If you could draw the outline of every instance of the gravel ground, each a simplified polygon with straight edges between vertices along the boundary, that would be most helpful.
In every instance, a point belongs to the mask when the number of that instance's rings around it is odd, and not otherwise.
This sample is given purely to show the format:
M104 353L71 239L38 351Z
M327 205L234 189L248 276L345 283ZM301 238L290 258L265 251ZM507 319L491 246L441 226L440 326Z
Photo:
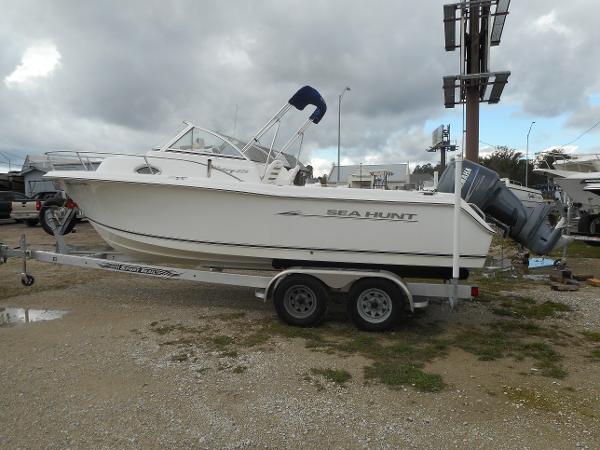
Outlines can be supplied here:
M441 374L447 387L439 392L420 392L410 385L391 387L365 378L364 368L373 362L363 353L344 354L311 350L302 337L275 335L256 346L215 346L215 336L236 336L278 322L271 305L255 299L251 289L202 285L30 263L30 271L36 275L36 286L23 288L16 274L20 270L17 260L0 267L0 307L64 310L69 312L61 319L0 328L0 447L5 448L308 448L599 448L598 418L600 414L600 363L586 357L587 347L560 348L568 374L563 380L538 376L531 360L506 358L486 362L456 347L427 363L426 371ZM568 305L574 309L543 322L549 327L576 333L583 331L600 331L600 288L586 287L574 293L557 293L544 286L534 284L519 288L519 293ZM490 319L489 304L465 303L453 313L444 304L434 304L414 320L424 327L475 327ZM29 229L22 225L0 224L0 241L15 243L23 231L38 245L52 242L39 228ZM84 223L69 239L72 244L99 245L98 236ZM310 371L316 367L348 371L352 379L338 384ZM193 328L214 340L197 340L191 345L171 345L169 341L186 338L184 327ZM344 315L335 313L324 328L348 327ZM572 261L577 264L600 275L598 260ZM165 334L157 331L171 326L178 328ZM390 338L384 334L374 334L376 341ZM514 290L509 281L503 289Z

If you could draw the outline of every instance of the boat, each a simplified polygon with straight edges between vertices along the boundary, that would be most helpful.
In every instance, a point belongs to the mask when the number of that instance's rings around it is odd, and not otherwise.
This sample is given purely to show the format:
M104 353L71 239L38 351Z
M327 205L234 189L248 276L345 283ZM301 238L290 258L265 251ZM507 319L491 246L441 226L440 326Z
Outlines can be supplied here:
M140 261L166 262L203 267L275 270L298 266L344 268L383 269L404 276L450 278L453 258L452 224L454 211L454 193L445 192L395 191L303 186L309 169L299 163L304 133L311 126L319 123L326 111L326 103L315 89L305 85L247 142L188 123L163 145L142 155L103 155L74 152L82 167L78 170L60 170L60 159L66 152L52 152L48 155L55 169L46 175L57 182L82 211L99 234L111 247ZM467 277L469 269L483 268L494 231L479 209L462 200L460 206L460 239L459 243L461 278ZM314 110L299 129L276 152L275 148L282 119L292 108L301 111L310 104ZM259 142L269 131L273 136L268 146ZM298 150L290 150L299 143Z
M600 155L596 154L582 155L559 155L551 154L553 161L550 165L544 157L533 171L547 174L568 198L564 203L569 203L575 206L579 213L578 232L591 235L600 235L600 196L595 194L594 186L600 182Z
M586 182L586 186L584 188L585 191L591 192L595 194L596 195L600 196L600 172L597 180L590 180Z
M511 180L508 178L501 178L501 181L508 187L510 191L514 193L516 197L520 200L525 207L534 207L545 202L541 191L528 187L521 185L519 182Z
M591 153L589 154L557 154L549 152L550 155L554 156L554 160L553 164L555 169L573 172L600 172L600 154Z

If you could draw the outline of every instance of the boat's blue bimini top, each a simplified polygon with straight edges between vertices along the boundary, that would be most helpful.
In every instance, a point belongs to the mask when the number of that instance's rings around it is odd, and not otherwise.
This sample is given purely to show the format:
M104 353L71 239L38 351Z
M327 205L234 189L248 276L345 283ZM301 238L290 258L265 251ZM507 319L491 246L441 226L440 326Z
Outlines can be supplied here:
M288 103L299 110L303 110L308 105L314 105L316 108L309 118L314 124L318 124L325 114L327 107L323 98L317 90L308 85L299 89L290 99Z

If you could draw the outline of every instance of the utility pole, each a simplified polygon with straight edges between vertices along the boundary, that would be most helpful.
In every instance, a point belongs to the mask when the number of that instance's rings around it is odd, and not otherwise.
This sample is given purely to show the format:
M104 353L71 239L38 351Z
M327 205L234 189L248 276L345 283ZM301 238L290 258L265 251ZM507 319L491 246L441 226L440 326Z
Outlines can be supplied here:
M458 104L465 104L465 127L466 135L464 152L466 160L477 162L479 150L479 103L484 102L491 104L498 103L511 72L489 72L489 47L499 45L510 2L510 0L464 0L458 3L443 5L444 19L445 49L451 51L461 48L459 75L443 76L444 103L446 108L453 108ZM459 38L457 44L457 24L459 24ZM494 22L490 30L492 18Z
M466 82L466 138L465 159L475 162L478 162L479 140L479 107L480 95L479 80L474 79ZM479 27L479 5L470 5L468 22L469 24L469 31L466 52L467 54L468 74L477 74L481 72L480 67L480 50Z

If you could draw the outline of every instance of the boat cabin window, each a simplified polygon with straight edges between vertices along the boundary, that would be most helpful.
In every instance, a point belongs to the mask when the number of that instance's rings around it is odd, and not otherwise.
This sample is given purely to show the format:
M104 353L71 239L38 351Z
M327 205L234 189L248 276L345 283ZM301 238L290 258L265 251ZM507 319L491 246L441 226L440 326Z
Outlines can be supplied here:
M196 128L192 128L178 140L169 146L169 150L190 151L237 157L241 157L239 150L218 136L203 130Z

